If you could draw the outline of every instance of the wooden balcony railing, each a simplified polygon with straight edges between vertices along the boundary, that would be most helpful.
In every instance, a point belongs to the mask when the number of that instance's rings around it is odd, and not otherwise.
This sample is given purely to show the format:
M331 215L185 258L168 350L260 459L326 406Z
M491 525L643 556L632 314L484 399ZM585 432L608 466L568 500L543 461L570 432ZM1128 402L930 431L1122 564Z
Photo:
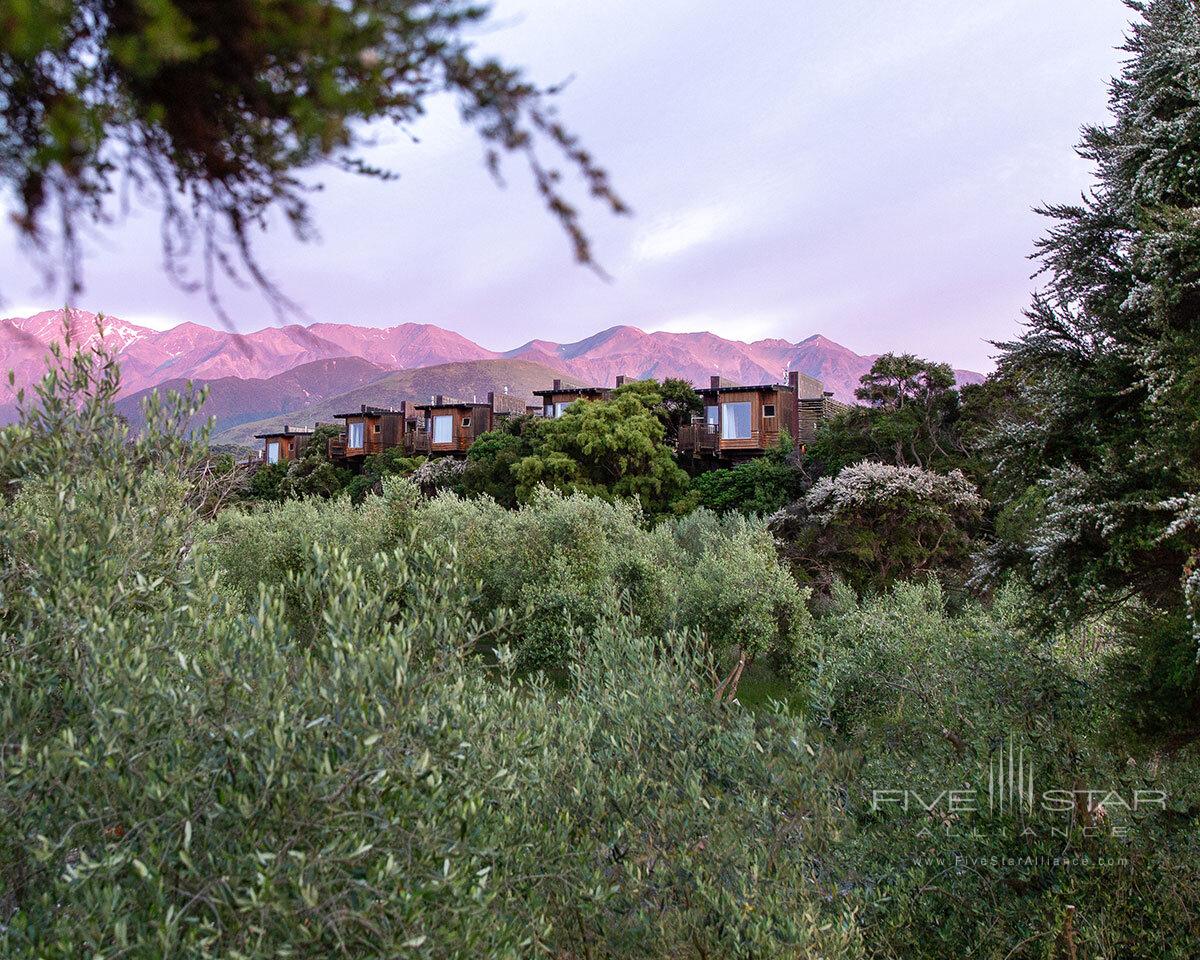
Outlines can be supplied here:
M431 436L429 432L421 428L406 432L404 439L406 452L412 455L428 454L431 450Z
M717 425L701 422L681 426L679 429L678 446L679 451L685 453L695 453L707 451L716 451L719 447L719 434Z
M340 437L333 437L329 439L328 444L327 451L329 459L345 458L346 454L346 438L342 436Z

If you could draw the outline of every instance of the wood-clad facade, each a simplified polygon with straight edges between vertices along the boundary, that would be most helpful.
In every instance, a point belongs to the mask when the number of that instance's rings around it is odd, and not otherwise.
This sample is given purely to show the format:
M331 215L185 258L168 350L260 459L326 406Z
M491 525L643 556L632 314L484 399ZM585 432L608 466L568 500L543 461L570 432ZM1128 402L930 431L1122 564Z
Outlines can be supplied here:
M402 403L399 410L362 405L359 411L335 414L335 419L343 421L343 432L340 437L330 438L328 452L331 459L351 459L379 453L388 448L402 445L408 416L407 404Z
M849 409L849 405L834 399L832 393L825 392L819 397L798 399L797 428L794 437L800 446L813 442L821 423Z
M410 429L405 438L406 451L412 455L440 455L465 456L476 438L493 429L501 418L524 414L527 408L524 399L507 394L489 393L486 402L456 400L438 395L429 404L418 404L413 407L416 414L415 426Z
M255 435L255 438L263 441L263 448L261 454L261 461L268 464L285 463L297 459L303 452L313 431L305 430L292 430L289 425L285 425L282 431Z
M745 386L728 383L714 375L707 389L698 390L705 411L679 430L678 449L680 455L698 460L735 461L760 456L779 443L784 432L799 442L806 442L815 436L816 425L833 402L820 381L799 372L790 372L788 383Z
M559 417L571 403L581 399L597 400L607 398L615 388L596 386L564 387L560 379L554 379L551 389L533 391L534 395L542 400L540 413L545 417L553 419ZM622 386L626 378L619 375L616 379L616 387Z

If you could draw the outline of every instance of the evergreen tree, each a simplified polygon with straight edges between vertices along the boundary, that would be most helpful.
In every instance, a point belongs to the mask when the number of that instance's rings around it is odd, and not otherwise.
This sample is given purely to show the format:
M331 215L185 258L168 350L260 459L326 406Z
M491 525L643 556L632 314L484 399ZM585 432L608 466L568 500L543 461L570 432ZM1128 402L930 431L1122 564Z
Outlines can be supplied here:
M672 450L665 441L665 428L658 414L659 393L641 389L616 392L609 400L579 400L571 404L558 419L545 421L534 437L533 453L517 461L510 469L518 482L517 499L528 501L540 485L570 493L578 492L605 498L637 498L648 513L666 512L688 487L688 476L677 464Z
M1194 573L1200 552L1200 272L1200 11L1192 0L1157 0L1129 5L1141 14L1124 48L1130 56L1110 90L1111 123L1085 128L1080 153L1095 165L1096 186L1079 204L1051 206L1040 211L1056 221L1037 248L1048 283L1027 312L1027 328L1015 342L1001 344L1000 374L1016 385L1019 397L989 437L995 488L1010 503L997 524L1002 537L992 558L996 568L1015 562L1036 588L1050 619L1062 622L1112 609L1136 612L1140 636L1154 638L1136 654L1147 689L1182 706L1194 706L1196 606Z
M960 469L967 464L959 431L960 397L951 366L926 360L910 354L897 355L889 353L877 358L855 392L860 404L822 424L816 440L808 446L809 461L828 474L864 460L936 470Z

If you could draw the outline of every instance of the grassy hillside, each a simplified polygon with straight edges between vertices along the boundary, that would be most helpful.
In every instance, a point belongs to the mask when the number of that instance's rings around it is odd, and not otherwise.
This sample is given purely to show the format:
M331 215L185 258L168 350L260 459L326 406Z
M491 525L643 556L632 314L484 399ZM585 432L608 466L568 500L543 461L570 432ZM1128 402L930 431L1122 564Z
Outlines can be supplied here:
M425 402L438 393L459 398L485 400L489 391L502 392L506 386L510 394L533 400L533 391L550 387L555 378L562 379L565 385L580 386L581 382L541 364L518 359L499 359L450 363L395 372L346 392L282 413L226 429L214 436L214 443L244 446L255 446L254 435L289 424L293 426L310 426L317 421L331 421L336 413L356 409L362 404L396 407L403 401Z
M242 423L284 413L367 384L387 374L387 369L358 357L340 357L310 362L266 379L229 377L195 381L196 385L205 385L210 393L196 423L201 423L210 417L215 418L217 432L231 429ZM117 409L136 428L142 424L141 402L154 389L165 395L168 390L184 391L187 381L181 378L166 381L154 387L132 394L117 401Z

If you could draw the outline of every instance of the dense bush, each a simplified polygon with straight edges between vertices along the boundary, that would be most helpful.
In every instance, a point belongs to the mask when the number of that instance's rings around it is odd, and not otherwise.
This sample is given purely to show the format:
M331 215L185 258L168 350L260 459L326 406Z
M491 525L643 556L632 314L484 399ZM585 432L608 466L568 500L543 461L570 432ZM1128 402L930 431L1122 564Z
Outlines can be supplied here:
M780 444L763 456L727 469L707 470L692 479L691 498L695 505L723 513L734 510L750 514L773 514L795 500L802 494L805 484L804 476L793 461L794 444L785 432Z
M672 448L665 442L670 414L661 393L642 381L614 392L610 398L602 400L579 400L569 405L560 417L544 421L533 434L532 452L514 464L511 471L517 482L516 499L527 503L542 486L568 493L582 493L607 499L635 499L648 514L668 513L687 490L688 475L677 465Z
M471 573L445 543L412 539L484 506L442 497L425 517L411 485L401 481L357 511L345 501L289 502L253 515L226 511L206 532L197 558L190 541L210 501L189 448L155 428L131 445L110 414L115 378L99 400L50 407L54 431L35 419L3 436L0 465L11 480L0 518L0 949L5 957L648 956L856 956L857 938L849 912L822 896L813 868L830 837L825 781L834 770L791 718L751 714L714 700L705 651L692 635L646 628L612 610L571 650L568 691L515 678L513 655L501 645L490 669L472 651L509 638L503 622L479 623ZM581 533L581 520L652 538L633 513L597 501L558 498L547 503L547 523L517 511L530 542ZM593 546L571 555L584 563L604 556Z
M112 414L116 370L83 355L63 364L44 388L40 410L0 435L0 685L0 954L16 957L134 956L843 957L1192 957L1200 934L1195 878L1200 801L1195 746L1177 743L1170 753L1130 737L1110 704L1126 660L1104 627L1049 638L1028 632L1013 591L951 611L935 581L860 599L848 586L832 586L823 616L814 620L761 520L703 510L650 524L633 503L542 491L518 510L444 493L427 500L412 480L384 478L382 494L219 510L228 478L179 434L195 404L151 401L149 430L134 443ZM1067 791L1065 809L951 807L947 791L979 790L1017 749L1040 787ZM742 666L756 658L775 658L797 713L747 709L733 698ZM810 490L813 522L838 524L893 487L860 483ZM888 475L889 484L969 497L957 479ZM1163 807L1128 809L1133 790L1163 790ZM522 668L552 665L556 682Z
M341 427L329 424L318 424L298 458L286 464L286 472L279 486L280 498L298 498L314 496L332 497L342 493L355 478L350 469L343 463L339 465L331 461L328 455L328 444L330 440L341 435Z
M777 559L773 541L761 522L703 511L650 526L633 504L541 491L531 503L509 511L487 498L465 499L447 494L425 501L410 482L388 481L383 497L369 496L360 508L346 501L289 503L248 513L227 510L205 531L200 555L225 570L225 580L252 601L260 580L292 590L289 579L310 564L312 544L338 544L357 560L399 546L438 549L455 556L460 576L480 589L471 609L482 619L501 608L513 613L508 633L520 666L566 668L575 640L625 612L635 614L649 631L694 630L717 657L767 654L786 665L809 637L811 620L803 592ZM298 629L312 630L321 608L291 591L289 613Z
M785 543L786 553L806 579L825 590L839 577L861 591L885 589L896 581L933 573L961 582L969 572L973 537L978 535L985 504L973 485L958 470L944 475L914 467L899 467L866 460L816 482L802 499L771 517L771 528Z
M1114 645L1082 631L1047 644L1022 630L1024 598L1004 592L989 610L972 604L952 616L937 585L911 585L859 602L847 588L835 591L831 613L817 622L823 643L810 675L812 720L829 732L829 744L859 758L838 790L852 826L836 849L836 883L860 904L859 916L871 956L894 957L1193 957L1200 935L1195 861L1200 804L1195 750L1177 753L1168 764L1159 750L1129 741L1114 723L1105 662ZM1009 759L1017 769L1031 769L1035 804L997 804L989 775L1004 779ZM1130 810L1136 791L1163 790L1167 809L1153 802ZM1075 792L1068 798L1042 799L1047 791Z

